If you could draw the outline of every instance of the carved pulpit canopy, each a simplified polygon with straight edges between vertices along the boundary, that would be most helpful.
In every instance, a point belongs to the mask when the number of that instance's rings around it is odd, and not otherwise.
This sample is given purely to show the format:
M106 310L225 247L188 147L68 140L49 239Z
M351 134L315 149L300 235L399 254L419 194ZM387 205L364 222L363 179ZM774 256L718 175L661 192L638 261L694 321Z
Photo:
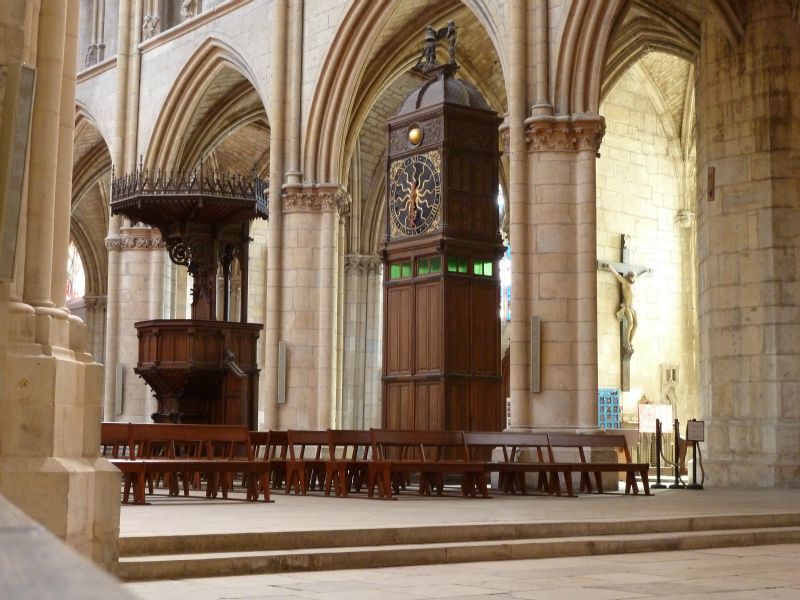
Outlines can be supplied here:
M199 168L183 171L145 170L140 162L139 168L132 173L117 176L112 173L112 189L111 212L158 229L161 233L171 260L178 265L186 266L193 277L192 317L202 319L214 319L216 313L215 280L218 268L228 269L232 260L244 254L249 238L246 231L250 221L256 218L268 219L268 182L258 177L255 171L248 175L221 172L205 168L201 161Z

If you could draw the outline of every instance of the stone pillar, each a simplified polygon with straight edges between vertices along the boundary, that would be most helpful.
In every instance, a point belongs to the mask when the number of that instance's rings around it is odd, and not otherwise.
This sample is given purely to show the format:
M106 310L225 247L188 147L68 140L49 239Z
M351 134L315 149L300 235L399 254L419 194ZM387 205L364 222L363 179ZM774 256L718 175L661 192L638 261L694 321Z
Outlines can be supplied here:
M267 226L267 265L264 276L266 304L265 308L262 376L259 380L259 414L263 409L263 427L277 429L279 420L278 405L277 406L279 345L282 340L283 322L282 318L283 276L283 240L284 236L283 211L276 201L271 204L270 216ZM289 25L287 17L287 0L277 0L274 4L274 20L271 27L270 51L271 55L270 121L269 198L281 199L283 179L285 175L284 163L286 138L285 118L287 106L286 96L287 32Z
M288 345L286 381L286 403L278 406L278 428L324 429L330 427L335 400L336 316L336 295L340 216L345 215L349 207L349 196L336 185L286 185L283 194L283 280L281 304L282 338Z
M596 428L597 356L595 158L604 130L603 119L597 116L583 115L572 117L535 116L527 120L529 141L527 222L524 230L529 248L522 265L514 265L515 272L523 271L527 276L528 305L515 304L511 311L527 308L526 317L535 316L541 319L540 352L540 393L531 393L531 424L538 428ZM512 229L512 248L517 242Z
M106 323L106 311L107 297L104 295L88 295L83 297L85 316L85 321L89 331L89 341L88 346L95 362L102 363L104 359L105 327Z
M17 270L14 288L22 290L22 301L8 305L8 285L0 285L1 371L5 375L0 385L0 493L72 546L110 569L116 563L119 526L119 472L99 456L102 379L102 370L85 351L85 326L62 309L67 274L55 265L66 261L65 231L70 220L63 218L64 196L57 195L58 176L69 170L74 118L74 71L78 22L77 3L54 0L31 9L30 16L38 21L37 34L26 41L36 47L37 85L27 178L28 194L24 217L26 230L24 269Z
M732 44L713 18L703 23L697 90L698 138L698 226L700 363L700 396L707 427L707 452L703 455L709 482L719 485L764 486L797 486L800 482L800 341L800 210L800 161L800 36L788 2L744 2L746 28L740 42Z
M132 123L132 105L139 105L130 98L138 95L138 62L141 58L137 51L138 30L142 7L140 0L120 0L118 7L117 57L113 120L114 127L110 145L112 163L119 173L132 172L136 165L136 127ZM130 360L131 349L126 346L130 341L131 332L125 330L121 323L125 314L121 308L123 303L132 299L126 293L122 282L125 259L123 252L130 242L124 239L120 232L124 219L118 215L110 218L106 246L108 253L107 319L105 348L104 415L105 420L114 420L116 414L116 394L119 387L127 382L117 382L116 365ZM127 356L120 354L127 351Z
M513 0L509 3L510 25L509 113L501 132L505 148L509 158L509 185L510 231L512 266L512 285L510 339L510 429L515 430L525 430L531 428L530 391L529 377L530 365L528 323L529 319L528 276L527 270L532 258L529 253L529 236L527 216L528 206L527 163L525 120L528 114L527 89L527 2L523 0Z
M158 230L147 227L122 228L119 237L106 239L106 246L109 251L109 263L113 260L118 262L119 276L114 282L109 281L109 295L113 294L111 285L119 285L113 291L117 301L117 335L115 342L117 349L117 361L123 363L122 399L116 398L117 388L112 389L106 403L106 420L141 422L150 422L150 415L156 410L156 402L149 387L133 371L138 361L138 338L134 323L145 320L166 318L164 296L165 262L168 258ZM113 375L116 369L116 363L108 363L105 369Z
M380 426L380 411L381 349L382 280L381 276L382 262L380 256L370 255L349 254L344 256L344 323L342 409L338 421L343 429L367 429Z

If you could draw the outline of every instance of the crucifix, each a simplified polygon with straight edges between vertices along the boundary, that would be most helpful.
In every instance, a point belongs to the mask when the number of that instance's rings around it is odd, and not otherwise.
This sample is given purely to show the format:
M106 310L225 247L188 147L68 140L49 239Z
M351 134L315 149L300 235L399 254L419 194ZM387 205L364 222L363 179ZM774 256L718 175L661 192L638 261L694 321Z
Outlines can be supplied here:
M634 295L633 287L637 278L650 272L650 268L631 264L629 243L631 235L621 234L621 262L610 262L598 261L598 269L605 270L611 272L620 285L620 304L616 316L620 323L620 351L621 373L621 391L630 391L630 360L634 351L633 340L638 324L637 314L633 305Z

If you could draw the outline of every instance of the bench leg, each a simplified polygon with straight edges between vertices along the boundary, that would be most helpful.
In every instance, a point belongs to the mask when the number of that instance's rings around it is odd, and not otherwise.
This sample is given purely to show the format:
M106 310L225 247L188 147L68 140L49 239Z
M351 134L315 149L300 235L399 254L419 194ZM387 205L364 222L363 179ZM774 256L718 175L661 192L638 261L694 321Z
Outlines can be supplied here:
M143 470L134 474L135 479L134 496L134 502L137 504L145 504L145 496L146 476L144 470Z
M580 490L582 492L591 493L593 487L591 483L591 479L588 472L581 471L581 475Z
M598 494L600 494L604 493L604 490L602 480L602 473L598 471L594 473L598 492Z
M643 487L645 495L651 495L649 484L648 475L648 470L646 469L640 473Z
M568 469L563 472L567 493L569 497L576 497L574 490L572 476L572 471ZM558 477L558 474L555 474L556 478Z
M390 468L389 464L381 465L369 465L367 481L368 493L369 499L374 497L375 486L378 486L378 490L379 498L392 499L392 480Z

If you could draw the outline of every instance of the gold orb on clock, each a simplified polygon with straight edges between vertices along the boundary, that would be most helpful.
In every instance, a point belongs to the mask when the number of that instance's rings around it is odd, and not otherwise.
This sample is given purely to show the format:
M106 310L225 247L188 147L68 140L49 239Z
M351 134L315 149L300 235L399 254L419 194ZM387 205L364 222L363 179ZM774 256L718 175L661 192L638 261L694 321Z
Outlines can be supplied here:
M420 127L414 126L409 130L408 135L408 139L411 144L415 146L419 144L422 141L423 133Z

